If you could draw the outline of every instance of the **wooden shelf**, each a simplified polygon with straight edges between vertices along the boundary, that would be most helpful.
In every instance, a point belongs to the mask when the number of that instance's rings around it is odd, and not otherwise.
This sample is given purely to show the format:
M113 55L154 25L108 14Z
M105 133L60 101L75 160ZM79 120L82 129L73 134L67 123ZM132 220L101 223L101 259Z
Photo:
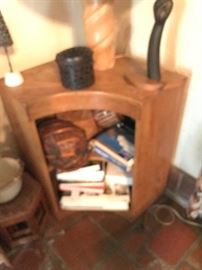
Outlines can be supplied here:
M134 186L132 190L132 201L130 214L136 216L146 209L162 192L166 184L168 172L170 167L175 150L180 123L186 96L186 78L179 74L163 70L161 82L151 81L145 77L145 70L143 62L128 58L117 59L115 67L110 70L96 72L96 81L91 87L77 91L72 91L63 87L61 84L57 67L55 63L48 63L26 71L23 74L25 82L23 85L12 89L5 87L1 81L0 86L3 102L21 150L28 167L37 179L40 179L43 186L49 199L50 205L55 215L59 218L64 213L59 208L56 194L52 185L49 172L41 145L36 124L36 120L59 113L75 110L86 110L101 109L110 110L130 117L136 121L136 139L135 143L136 153L136 168L134 171Z

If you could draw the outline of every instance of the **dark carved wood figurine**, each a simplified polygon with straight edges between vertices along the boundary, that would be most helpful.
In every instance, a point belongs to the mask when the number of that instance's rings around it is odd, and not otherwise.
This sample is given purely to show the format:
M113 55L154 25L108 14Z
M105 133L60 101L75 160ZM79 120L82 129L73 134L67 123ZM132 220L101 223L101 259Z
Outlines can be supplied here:
M160 56L159 58L160 52L160 45L162 33L165 23L168 17L171 12L173 5L173 1L171 0L157 0L154 5L154 11L155 23L153 28L152 31L149 43L148 55L147 60L147 70L148 74L147 74L150 79L159 80L161 79L160 68Z

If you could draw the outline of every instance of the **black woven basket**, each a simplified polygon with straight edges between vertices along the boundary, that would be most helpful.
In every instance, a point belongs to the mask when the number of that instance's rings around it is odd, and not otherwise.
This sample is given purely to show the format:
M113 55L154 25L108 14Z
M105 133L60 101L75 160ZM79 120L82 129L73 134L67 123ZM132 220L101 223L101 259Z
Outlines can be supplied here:
M93 84L94 82L94 76L93 63L92 52L90 48L86 47L74 47L69 49L68 49L61 52L56 55L56 61L58 65L60 73L62 83L64 87L74 89L80 89L85 88Z

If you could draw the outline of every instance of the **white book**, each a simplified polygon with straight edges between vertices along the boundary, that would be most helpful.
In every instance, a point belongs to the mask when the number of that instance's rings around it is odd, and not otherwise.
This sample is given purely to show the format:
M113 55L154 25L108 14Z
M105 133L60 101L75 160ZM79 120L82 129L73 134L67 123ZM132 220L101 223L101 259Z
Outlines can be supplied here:
M110 186L116 184L131 186L132 186L133 182L133 178L132 173L129 173L125 172L122 170L117 166L110 162L108 162L106 171L105 180L106 184Z
M72 173L77 174L85 172L94 171L99 171L101 168L101 164L99 163L95 163L97 164L87 165L82 167L78 169L69 171L64 173L67 175L72 174Z
M80 211L84 210L85 211L128 211L129 209L129 205L125 202L119 202L115 204L105 205L106 206L101 205L97 206L79 205L61 205L61 209L65 210L69 210L76 211L74 210Z
M92 195L88 195L82 194L78 197L66 196L65 195L61 197L60 202L60 203L68 205L70 203L75 203L83 205L89 205L93 206L94 205L98 205L114 203L123 201L128 203L130 202L130 198L129 194L122 195L108 194Z
M77 209L90 210L88 209L95 210L128 210L129 208L129 202L130 200L128 195L121 195L119 196L102 194L100 195L86 195L84 194L80 196L75 198L70 196L62 196L60 200L60 205L62 209Z
M99 172L99 170L97 171L91 171L85 172L80 171L78 174L74 172L66 172L56 173L56 179L60 181L79 181L77 182L81 181L88 182L93 181L91 182L101 181L103 180L105 175L105 171L101 170Z

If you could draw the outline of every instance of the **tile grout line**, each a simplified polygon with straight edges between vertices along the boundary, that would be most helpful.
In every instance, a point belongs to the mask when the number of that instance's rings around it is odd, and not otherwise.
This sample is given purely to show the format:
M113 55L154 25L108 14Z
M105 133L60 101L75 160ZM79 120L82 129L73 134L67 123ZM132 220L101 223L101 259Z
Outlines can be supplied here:
M100 229L105 236L108 237L111 242L112 242L113 246L111 249L111 250L106 251L105 253L91 270L100 270L109 259L111 257L117 252L120 246L120 245L119 241L112 236L103 226L92 217L90 216L88 216L89 220Z
M112 234L108 232L105 228L92 217L89 217L90 221L94 223L109 239L113 244L114 246L111 251L106 252L106 253L94 267L94 268L90 270L97 270L102 269L100 268L105 265L108 260L120 250L124 242L124 240L121 241L116 239ZM123 250L121 251L125 254L123 255L128 258L131 262L131 263L135 264L136 262L136 260L132 259L131 261L131 258L127 252ZM133 225L130 229L125 238L132 233L133 228L134 230L135 225Z
M61 234L59 235L57 235L57 237L48 241L48 243L45 243L47 251L48 250L50 251L47 253L50 253L54 256L52 257L56 257L59 262L62 266L63 268L57 270L71 270L70 266L67 265L67 264L58 253L53 246L54 242L58 239ZM64 234L69 232L67 231L69 230L74 226L77 224L86 217L86 213L82 213L79 217L73 218L66 228L63 228ZM46 270L45 268L44 270Z
M202 240L202 235L200 235L192 244L188 251L186 252L185 252L184 256L181 257L179 261L181 262L179 263L177 263L177 268L184 260L184 262L188 262L191 266L197 270L198 270L202 270L198 268L198 266L195 265L189 258L190 256L193 252L199 245ZM195 268L197 267L197 269Z
M186 251L185 251L184 255L181 256L179 260L175 265L171 265L165 261L153 251L147 246L148 251L155 257L158 259L159 258L163 264L167 265L167 267L171 267L171 270L178 270L178 269L183 262L187 262L187 260L186 260L193 251L198 245L200 242L202 238L202 236L199 236L192 244L188 250ZM188 263L195 268L197 267L191 263L190 262L188 259ZM199 270L201 269L197 269L195 270Z

